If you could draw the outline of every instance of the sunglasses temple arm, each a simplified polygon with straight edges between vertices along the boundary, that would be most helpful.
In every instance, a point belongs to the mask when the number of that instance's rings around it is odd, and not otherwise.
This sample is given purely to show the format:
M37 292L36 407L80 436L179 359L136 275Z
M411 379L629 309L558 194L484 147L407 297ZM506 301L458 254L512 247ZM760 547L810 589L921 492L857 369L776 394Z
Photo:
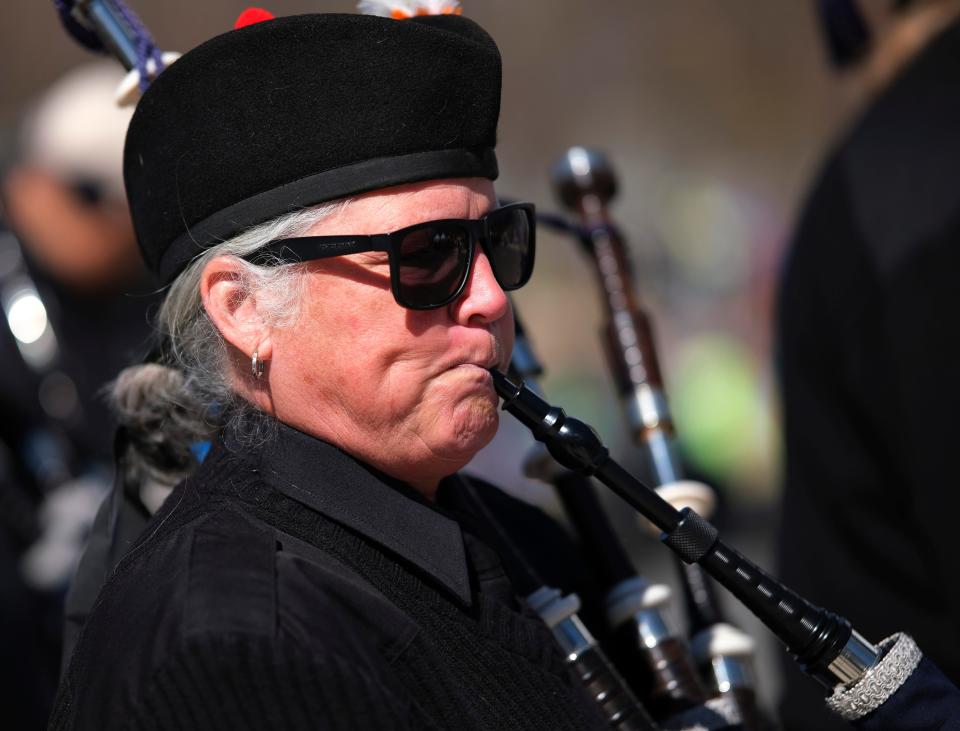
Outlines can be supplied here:
M265 256L275 256L287 262L309 261L372 251L390 251L389 235L332 236L298 237L276 240L259 249L251 255L251 258L261 258Z

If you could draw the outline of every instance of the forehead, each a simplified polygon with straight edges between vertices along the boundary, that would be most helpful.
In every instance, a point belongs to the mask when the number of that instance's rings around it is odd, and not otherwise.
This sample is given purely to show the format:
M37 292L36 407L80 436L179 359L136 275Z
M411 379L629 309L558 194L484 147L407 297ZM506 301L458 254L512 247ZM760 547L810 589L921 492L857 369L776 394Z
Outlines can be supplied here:
M497 205L492 181L484 178L472 178L423 182L374 191L353 198L337 212L314 225L308 235L365 234L388 233L424 221L449 218L478 218Z

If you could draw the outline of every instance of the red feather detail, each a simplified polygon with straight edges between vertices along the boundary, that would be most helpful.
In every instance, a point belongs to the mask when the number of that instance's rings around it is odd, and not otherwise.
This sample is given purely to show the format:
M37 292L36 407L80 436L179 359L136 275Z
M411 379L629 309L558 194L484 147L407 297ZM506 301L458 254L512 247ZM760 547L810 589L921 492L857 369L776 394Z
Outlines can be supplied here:
M234 29L240 29L258 23L276 18L273 14L266 10L254 7L251 7L244 10L237 19L234 25Z

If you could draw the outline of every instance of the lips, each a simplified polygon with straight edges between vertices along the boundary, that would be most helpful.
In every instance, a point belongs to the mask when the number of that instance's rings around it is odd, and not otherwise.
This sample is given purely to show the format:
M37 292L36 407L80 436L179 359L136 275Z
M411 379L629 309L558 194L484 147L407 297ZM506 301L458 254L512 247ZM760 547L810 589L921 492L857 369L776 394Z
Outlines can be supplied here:
M503 349L499 341L491 335L489 340L450 359L448 367L467 366L474 366L487 370L500 364Z
M454 370L460 368L467 368L476 369L481 372L488 373L490 368L494 366L487 366L479 363L469 362L467 363L460 363L454 366Z
M500 359L499 354L495 352L486 357L472 358L465 359L457 364L473 366L486 370L498 366Z
M467 362L468 365L474 365L481 368L485 369L489 369L498 365L499 361L499 357L497 355L493 355L488 358L481 360Z

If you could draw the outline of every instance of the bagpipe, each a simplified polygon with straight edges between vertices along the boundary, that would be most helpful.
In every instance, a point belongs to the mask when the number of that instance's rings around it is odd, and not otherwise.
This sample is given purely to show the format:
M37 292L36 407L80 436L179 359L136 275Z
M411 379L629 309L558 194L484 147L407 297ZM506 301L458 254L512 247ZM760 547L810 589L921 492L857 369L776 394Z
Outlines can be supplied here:
M121 0L52 0L63 27L76 42L88 50L116 57L128 72L116 91L116 102L122 106L134 105L153 79L181 55L176 52L162 52L154 41L149 31L136 14Z
M559 200L577 214L575 222L554 214L541 216L540 223L572 235L594 263L607 317L603 340L608 361L636 443L642 449L659 488L650 487L616 462L593 428L545 401L532 379L542 372L523 327L518 328L517 349L508 374L491 371L504 410L518 419L544 447L551 459L538 454L528 461L527 474L554 483L558 495L607 589L607 619L614 632L614 660L660 728L772 728L757 707L751 665L753 640L724 621L710 580L726 588L779 638L804 671L825 687L828 707L858 729L960 729L960 692L922 653L910 637L899 633L875 645L859 634L845 618L817 606L790 590L726 543L704 515L715 504L705 485L683 481L650 322L635 293L625 243L606 206L618 188L614 173L602 154L573 147L554 168L553 177ZM635 572L601 508L588 477L605 485L660 530L660 540L677 556L691 633L690 648L672 630L668 618L669 589L653 587ZM619 604L634 589L634 597Z
M960 691L920 651L909 637L898 634L875 645L860 635L845 618L818 607L788 589L724 542L708 519L714 500L709 488L683 479L649 320L636 298L624 240L605 207L616 191L616 179L602 155L574 147L555 168L554 178L562 203L577 213L575 222L560 216L544 216L540 222L570 233L594 262L607 314L603 343L636 445L646 454L658 489L648 486L617 463L592 428L545 401L532 381L542 370L521 328L509 375L491 371L503 408L526 426L544 447L527 458L526 473L553 484L605 590L606 619L612 636L610 659L579 616L579 599L543 584L533 568L515 550L509 536L501 533L496 549L510 555L514 583L526 604L546 622L572 669L615 730L769 728L757 706L751 667L753 640L723 620L711 580L726 588L776 634L803 669L829 691L828 706L856 727L866 729L960 729ZM120 0L54 0L66 30L86 48L115 55L130 72L118 92L118 102L131 103L177 54L161 53L145 27ZM645 580L636 570L599 503L592 481L600 482L615 492L660 531L661 541L676 555L692 637L689 644L673 624L669 609L671 589ZM474 495L475 510L486 511L481 497Z

